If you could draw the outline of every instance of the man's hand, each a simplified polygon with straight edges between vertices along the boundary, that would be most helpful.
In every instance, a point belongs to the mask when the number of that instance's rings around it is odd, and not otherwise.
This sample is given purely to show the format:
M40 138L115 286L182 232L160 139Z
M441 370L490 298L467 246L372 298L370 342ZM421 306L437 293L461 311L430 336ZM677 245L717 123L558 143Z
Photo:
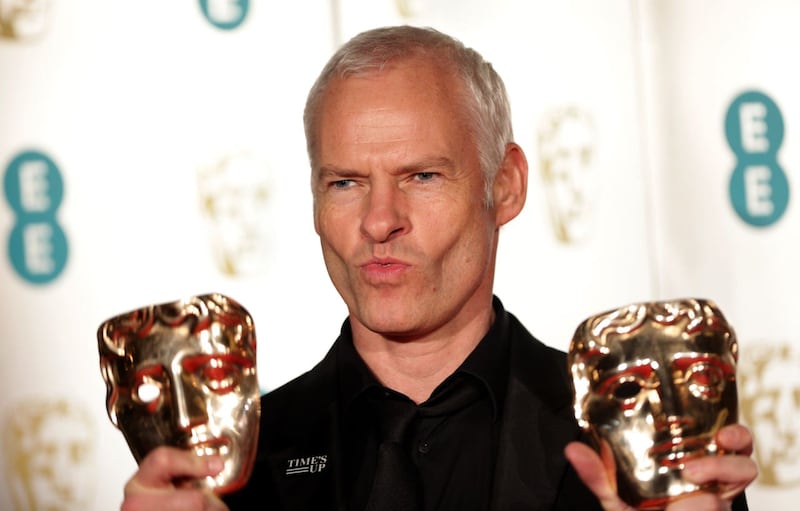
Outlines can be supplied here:
M175 485L175 480L194 479L217 475L223 469L223 460L217 456L200 457L191 452L171 447L158 447L146 456L139 465L139 469L127 483L124 489L124 500L121 506L122 511L229 511L224 503L208 491Z
M758 471L755 463L750 457L753 450L752 437L748 429L740 425L731 425L720 429L716 436L716 441L721 449L736 454L720 456L707 456L687 462L683 474L686 480L697 484L717 482L723 490L719 494L707 493L697 493L678 499L667 506L666 511L715 511L730 510L733 498L741 492L756 478ZM565 454L584 483L595 494L606 511L633 511L633 508L621 500L617 494L615 471L610 451L605 453L602 458L590 447L579 442L572 442L565 449Z

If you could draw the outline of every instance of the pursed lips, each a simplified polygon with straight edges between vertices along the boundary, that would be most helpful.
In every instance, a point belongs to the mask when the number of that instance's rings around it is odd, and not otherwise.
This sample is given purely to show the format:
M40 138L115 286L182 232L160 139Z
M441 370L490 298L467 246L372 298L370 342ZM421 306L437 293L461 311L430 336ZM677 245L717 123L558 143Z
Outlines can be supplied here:
M361 271L365 276L368 283L390 283L400 277L411 265L403 261L392 258L372 258L360 266Z

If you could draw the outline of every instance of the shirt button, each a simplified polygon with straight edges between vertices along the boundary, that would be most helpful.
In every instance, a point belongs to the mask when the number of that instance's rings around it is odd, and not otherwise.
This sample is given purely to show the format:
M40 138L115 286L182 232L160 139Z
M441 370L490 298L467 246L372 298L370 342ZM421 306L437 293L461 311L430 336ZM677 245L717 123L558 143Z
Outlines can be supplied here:
M418 446L418 452L421 454L427 454L430 450L430 446L428 442L421 442Z

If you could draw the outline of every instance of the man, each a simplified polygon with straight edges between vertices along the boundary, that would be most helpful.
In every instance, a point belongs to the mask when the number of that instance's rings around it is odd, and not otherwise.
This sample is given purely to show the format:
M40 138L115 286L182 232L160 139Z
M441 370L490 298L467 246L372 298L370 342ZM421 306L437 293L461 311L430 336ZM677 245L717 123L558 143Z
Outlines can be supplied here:
M573 415L564 354L537 342L491 293L499 229L521 212L526 196L527 164L522 149L513 142L509 110L502 80L478 54L437 31L406 26L369 31L354 38L333 56L309 94L305 118L314 200L314 219L328 271L350 314L326 359L309 372L263 398L259 452L251 482L240 492L224 497L232 509L382 509L527 509L624 510L601 460L588 446L575 441L581 436ZM126 487L123 509L225 509L210 495L174 486L173 480L211 476L221 468L214 457L198 458L174 449L159 448L146 458ZM742 486L755 477L755 465L746 455L698 459L688 474L699 482L715 479ZM718 433L721 447L750 455L751 440L747 430L736 425ZM668 509L725 509L731 503L709 493L679 500ZM402 432L390 427L408 423Z

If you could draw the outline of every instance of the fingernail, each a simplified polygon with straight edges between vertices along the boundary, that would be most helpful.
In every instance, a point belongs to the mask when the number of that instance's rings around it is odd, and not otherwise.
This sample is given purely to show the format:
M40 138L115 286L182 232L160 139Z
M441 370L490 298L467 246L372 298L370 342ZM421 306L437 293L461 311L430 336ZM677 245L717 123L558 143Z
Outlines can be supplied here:
M722 443L727 444L734 444L740 441L740 431L737 429L728 428L720 430L718 436Z

